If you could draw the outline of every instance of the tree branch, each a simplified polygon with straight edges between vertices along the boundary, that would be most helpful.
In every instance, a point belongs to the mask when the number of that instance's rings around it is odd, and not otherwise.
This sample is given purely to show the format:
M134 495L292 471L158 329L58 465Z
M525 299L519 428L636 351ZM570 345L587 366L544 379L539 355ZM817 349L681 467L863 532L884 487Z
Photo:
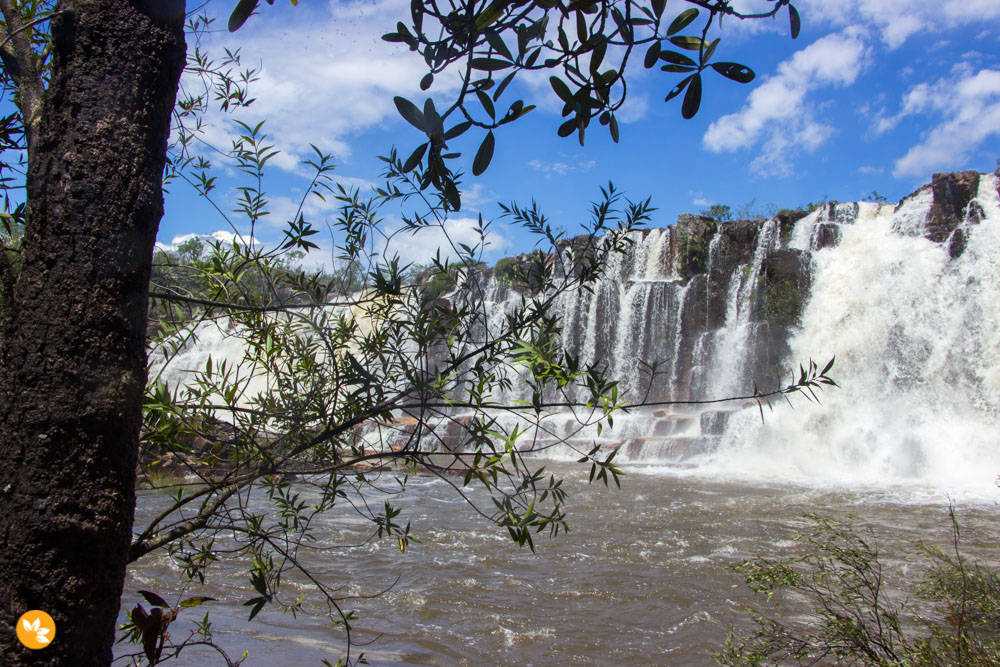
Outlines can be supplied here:
M32 49L30 29L38 20L25 23L18 8L12 0L0 0L0 12L3 16L7 29L7 37L0 46L0 59L20 92L20 103L25 134L30 153L36 128L41 119L42 103L45 93L38 63ZM67 10L59 10L59 15Z

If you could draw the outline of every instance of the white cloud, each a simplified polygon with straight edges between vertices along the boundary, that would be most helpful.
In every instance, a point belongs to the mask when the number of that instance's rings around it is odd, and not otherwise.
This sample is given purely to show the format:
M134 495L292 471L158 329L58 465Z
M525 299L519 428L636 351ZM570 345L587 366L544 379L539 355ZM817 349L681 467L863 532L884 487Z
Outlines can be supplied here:
M545 178L551 178L553 174L558 176L562 176L571 173L591 170L597 164L595 160L587 160L573 163L561 161L549 162L545 162L536 159L529 162L528 165L534 170L545 174Z
M459 256L456 250L461 243L473 248L484 245L483 255L495 256L509 246L511 242L496 225L489 226L481 236L479 229L479 221L475 217L450 218L442 225L434 225L419 229L414 233L405 229L400 223L387 230L389 236L379 244L379 250L383 257L399 256L401 265L413 263L428 264L439 250L442 258L455 259Z
M865 165L859 167L857 171L862 174L872 176L877 175L882 173L883 169L881 168Z
M283 16L272 15L249 21L238 33L210 37L203 47L217 57L224 48L241 50L242 67L259 67L258 80L250 85L250 95L256 100L249 108L238 111L237 117L252 124L266 119L265 131L282 154L273 159L274 166L297 172L301 160L311 155L310 143L342 162L350 157L355 134L388 122L402 122L391 99L398 94L420 103L428 95L419 90L419 80L428 71L423 59L403 46L382 41L380 36L410 14L407 0L357 0L350 2L330 2L326 8L309 8L309 22L301 20L306 10L287 8ZM235 129L219 124L219 114L211 114L208 140L222 148L229 148ZM432 92L448 97L455 92L457 76L442 76L435 80ZM191 87L196 81L189 73L184 83ZM414 129L414 144L420 140Z
M968 25L979 26L992 19L1000 18L1000 3L995 0L839 0L835 3L828 0L797 0L804 21L830 22L836 25L866 24L875 26L881 36L881 40L891 49L898 48L912 36L924 32L934 32Z
M921 141L895 162L893 174L897 177L925 177L935 170L959 167L968 159L968 155L990 137L1000 137L1000 71L987 69L974 72L967 66L958 66L953 71L953 76L930 84L920 84L906 93L899 113L894 118L898 119L908 115L933 113L940 116L940 122L922 136Z
M704 147L713 152L734 151L762 144L762 152L752 163L752 168L759 173L785 174L791 169L787 152L801 150L814 151L832 135L834 129L815 119L818 108L806 99L809 93L828 86L846 86L853 83L865 64L868 52L861 30L851 28L822 38L794 54L792 58L780 64L776 74L766 78L750 95L746 104L739 112L721 117L710 125L703 138Z
M156 242L156 248L165 252L176 252L179 246L185 242L196 238L208 243L216 241L226 244L231 244L236 237L235 233L220 230L207 234L186 234L174 236L170 243Z

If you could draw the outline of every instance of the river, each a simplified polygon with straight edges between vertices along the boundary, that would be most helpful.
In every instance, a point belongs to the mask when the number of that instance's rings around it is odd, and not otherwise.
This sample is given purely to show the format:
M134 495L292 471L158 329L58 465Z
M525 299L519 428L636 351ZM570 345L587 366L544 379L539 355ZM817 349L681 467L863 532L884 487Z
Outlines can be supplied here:
M810 512L840 518L855 513L859 525L870 526L888 558L888 582L913 581L923 559L912 551L918 539L945 545L950 538L946 496L931 487L810 488L786 483L760 484L681 469L629 466L621 490L588 484L585 471L558 464L569 485L571 533L537 540L535 553L512 544L506 534L473 513L444 480L426 477L412 478L405 496L396 499L420 540L401 555L392 540L312 553L305 560L318 575L339 585L360 617L354 624L354 647L373 665L578 664L706 665L733 625L747 624L740 607L754 598L736 574L724 568L751 555L779 556L794 553L796 532L811 525L804 515ZM215 640L233 657L248 649L247 666L319 664L324 658L334 662L344 652L344 632L331 627L320 606L306 602L313 613L294 617L267 609L249 623L243 602L253 596L244 572L223 561L212 569L206 586L190 587L183 595L210 595L219 601L185 612L170 631L176 640L208 609L216 629ZM164 555L153 555L131 570L123 606L134 606L139 588L153 590L174 602L182 593L180 570ZM958 506L969 551L991 561L997 558L987 532L997 512L991 498L964 498ZM343 546L358 542L364 527L348 508L325 516L319 531ZM168 500L164 494L146 490L140 494L137 521L147 519ZM180 656L181 665L218 664L209 651L191 648ZM290 580L288 595L309 594L309 586Z

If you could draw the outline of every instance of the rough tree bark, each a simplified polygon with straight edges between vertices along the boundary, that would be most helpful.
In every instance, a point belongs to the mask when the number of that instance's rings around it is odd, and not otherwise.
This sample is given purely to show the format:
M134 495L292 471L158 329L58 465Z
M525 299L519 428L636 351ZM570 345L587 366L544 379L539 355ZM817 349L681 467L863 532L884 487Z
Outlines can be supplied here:
M51 28L53 56L50 84L41 91L40 115L28 128L27 221L21 271L4 314L0 336L0 664L104 665L109 663L128 553L135 498L134 485L143 389L146 377L144 337L152 249L163 206L161 184L171 112L184 59L183 0L63 0ZM15 637L14 622L29 609L47 610L57 623L56 640L44 650L29 651ZM11 0L1 0L6 16Z

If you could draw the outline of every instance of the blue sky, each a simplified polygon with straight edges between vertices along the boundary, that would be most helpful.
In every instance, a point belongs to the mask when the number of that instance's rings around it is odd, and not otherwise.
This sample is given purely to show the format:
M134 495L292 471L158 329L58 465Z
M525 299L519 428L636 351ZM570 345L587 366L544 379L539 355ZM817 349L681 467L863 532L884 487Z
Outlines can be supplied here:
M874 191L896 201L941 171L964 169L993 170L1000 155L1000 1L986 0L798 0L803 26L799 39L790 40L787 20L726 23L715 59L747 63L758 75L745 86L714 76L707 78L701 110L692 121L680 118L680 97L665 103L663 98L680 76L635 66L629 72L629 101L621 116L621 143L614 145L602 126L591 125L585 146L557 136L560 106L544 75L516 83L502 100L522 98L539 109L498 131L495 158L485 175L465 178L464 209L449 225L454 238L468 241L475 217L496 218L499 202L536 200L553 224L573 233L602 186L610 180L631 198L651 197L657 209L652 225L667 226L682 212L696 212L712 203L793 206L823 199L856 200ZM203 46L218 56L224 48L240 47L244 64L261 68L252 92L257 102L236 116L253 124L266 119L265 129L282 154L274 159L265 184L272 199L271 221L255 233L264 242L276 239L308 179L300 163L313 143L334 155L337 180L366 189L378 181L382 164L376 159L395 145L404 156L423 138L397 114L391 98L398 94L422 104L418 82L426 70L421 57L379 38L409 14L406 0L351 2L302 0L296 8L279 0L232 35L224 31L210 35ZM159 238L165 246L188 234L232 231L218 214L177 183L168 196ZM498 223L491 234L487 260L529 249L532 241L519 231ZM429 233L394 244L404 261L426 261L441 243L440 235ZM206 137L224 147L233 137L233 126L212 115ZM305 212L321 230L334 212L316 199ZM225 165L221 163L219 199L226 209L235 195ZM454 83L439 77L429 92L442 101L455 91ZM479 136L451 147L462 151L469 172ZM205 10L224 19L234 2L215 0ZM313 262L329 258L329 238L323 244ZM677 0L668 3L667 14L675 14L686 7ZM742 7L769 6L760 0L742 0ZM394 212L386 211L386 227L397 225Z

